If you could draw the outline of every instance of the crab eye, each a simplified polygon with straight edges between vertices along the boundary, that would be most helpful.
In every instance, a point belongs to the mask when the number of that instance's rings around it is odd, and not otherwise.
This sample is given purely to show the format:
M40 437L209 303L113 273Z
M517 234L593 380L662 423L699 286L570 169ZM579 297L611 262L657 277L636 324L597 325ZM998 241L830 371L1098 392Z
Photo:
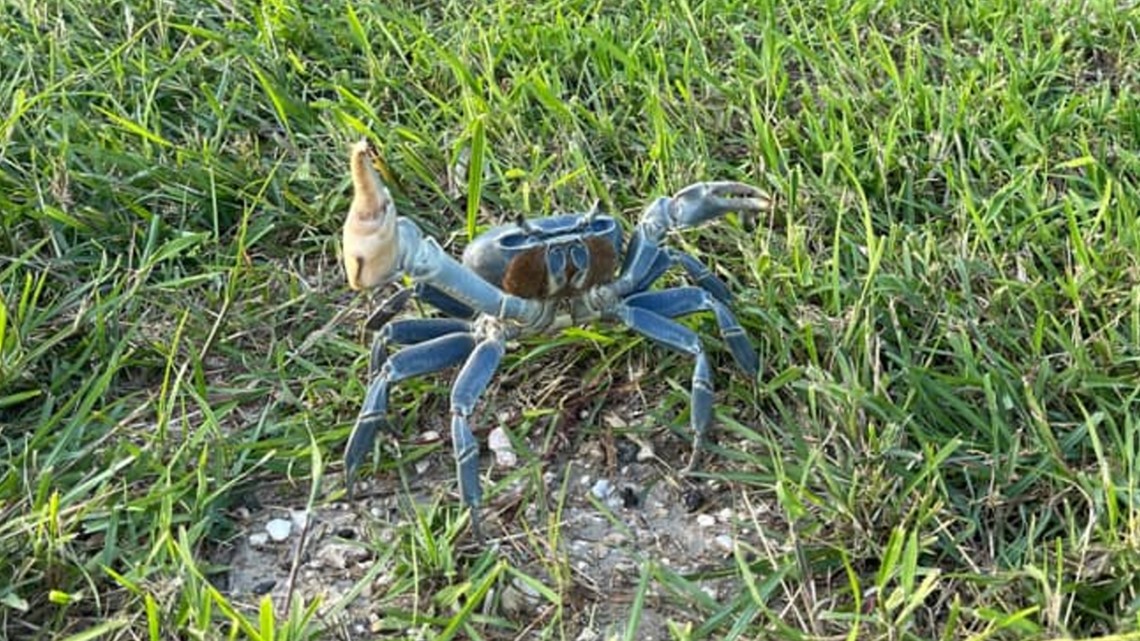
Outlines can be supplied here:
M603 218L596 218L591 221L590 227L590 231L592 235L602 236L613 233L616 226L616 222L613 218L605 217Z
M519 235L513 234L506 234L498 240L498 244L502 247L512 249L524 244L527 240L525 236L520 237Z

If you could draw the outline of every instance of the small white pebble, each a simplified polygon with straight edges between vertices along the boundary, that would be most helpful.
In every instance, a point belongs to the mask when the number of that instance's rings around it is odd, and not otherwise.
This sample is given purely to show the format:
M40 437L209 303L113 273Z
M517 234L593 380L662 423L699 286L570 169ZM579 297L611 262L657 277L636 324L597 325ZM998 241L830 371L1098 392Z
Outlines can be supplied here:
M518 458L513 449L513 446L505 430L500 427L495 427L488 436L488 445L495 457L496 465L507 468L512 468L517 466Z
M734 542L731 536L726 534L716 536L713 540L714 544L725 552L732 552L734 549Z
M434 430L428 430L421 433L420 432L419 441L430 442L437 441L441 439L439 432Z
M714 600L718 600L718 591L714 586L710 585L705 585L700 588L704 593Z
M422 475L426 473L430 469L431 465L431 461L426 458L421 459L415 463L415 469L417 474Z
M369 509L369 513L376 518L380 518L383 514L383 510L378 506L373 506Z
M718 519L722 522L726 522L730 521L734 517L734 513L732 509L726 507L719 511L717 515Z
M272 519L266 524L265 529L268 534L274 541L278 542L286 540L290 535L292 531L293 525L290 520L282 519Z
M512 445L509 437L505 430L501 427L497 427L492 430L488 436L488 446L491 450L512 449Z
M701 513L696 518L697 523L700 527L705 528L710 527L716 524L716 518L711 515Z
M505 468L515 468L518 464L518 456L512 451L507 450L507 451L494 451L496 465Z
M614 488L612 484L606 479L599 479L592 486L591 491L594 496L599 499L604 500L613 494Z
M269 534L264 532L258 532L249 535L249 544L254 547L264 547L268 542L269 538Z

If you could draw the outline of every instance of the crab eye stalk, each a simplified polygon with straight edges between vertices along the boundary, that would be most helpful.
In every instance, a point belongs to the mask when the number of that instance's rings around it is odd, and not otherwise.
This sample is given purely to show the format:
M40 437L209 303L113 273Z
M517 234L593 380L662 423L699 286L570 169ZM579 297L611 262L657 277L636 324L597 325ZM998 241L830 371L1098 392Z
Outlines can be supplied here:
M367 141L361 141L352 148L350 163L354 195L343 229L343 256L348 284L354 291L381 286L390 281L396 274L399 251L396 210L389 191L381 181L371 163L370 147Z

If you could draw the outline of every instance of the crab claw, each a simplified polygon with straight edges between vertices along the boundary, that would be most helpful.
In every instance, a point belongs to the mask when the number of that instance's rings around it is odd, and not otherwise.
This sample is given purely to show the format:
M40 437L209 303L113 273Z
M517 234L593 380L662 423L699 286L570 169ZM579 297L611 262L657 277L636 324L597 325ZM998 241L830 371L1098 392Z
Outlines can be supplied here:
M669 217L674 228L692 227L732 212L748 215L770 210L772 206L772 199L758 188L739 182L724 181L722 182L704 182L691 185L676 193L669 202Z
M365 327L372 331L378 331L386 325L397 315L402 312L415 292L414 288L406 287L398 290L395 294L383 301L380 305L368 318L365 323Z
M343 229L343 256L348 284L354 290L378 287L387 283L395 276L399 251L396 210L390 193L380 180L371 163L371 150L367 141L361 141L352 148L350 164L354 191L354 196Z

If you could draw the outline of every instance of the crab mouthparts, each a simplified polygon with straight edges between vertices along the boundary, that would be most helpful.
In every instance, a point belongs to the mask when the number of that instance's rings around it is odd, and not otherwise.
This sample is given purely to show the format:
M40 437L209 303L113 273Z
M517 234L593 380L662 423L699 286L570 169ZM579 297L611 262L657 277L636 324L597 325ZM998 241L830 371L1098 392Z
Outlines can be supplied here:
M390 281L395 275L399 251L396 210L389 191L381 181L371 163L371 149L367 141L362 141L354 145L351 153L350 164L354 193L353 199L343 228L343 257L348 284L354 291L381 286Z

